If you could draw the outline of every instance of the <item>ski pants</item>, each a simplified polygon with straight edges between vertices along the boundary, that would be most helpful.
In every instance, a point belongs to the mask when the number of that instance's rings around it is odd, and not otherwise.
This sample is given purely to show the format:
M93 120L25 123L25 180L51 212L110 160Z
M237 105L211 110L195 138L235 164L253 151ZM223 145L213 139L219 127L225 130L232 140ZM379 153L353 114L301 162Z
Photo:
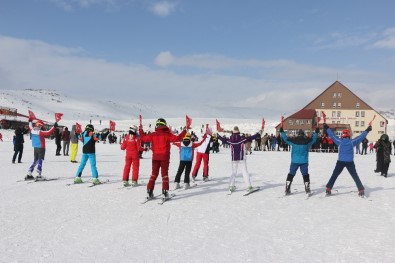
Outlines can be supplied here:
M70 141L63 141L63 155L67 156L68 154L69 156L69 151Z
M240 160L238 161L232 161L231 165L232 167L232 168L229 185L232 186L236 185L235 184L235 180L237 175L238 169L240 167L242 171L243 178L247 188L251 186L250 177L247 169L247 165L246 160Z
M196 177L200 167L202 160L203 160L204 169L203 170L203 177L208 177L208 173L209 167L208 169L209 161L209 154L197 152L196 161L192 174L193 177Z
M96 166L96 157L95 153L83 153L82 155L81 162L77 171L76 176L77 177L81 177L83 171L88 160L88 158L91 166L92 175L92 178L98 178L98 172Z
M29 167L28 171L29 175L30 173L31 175L34 170L37 164L37 171L38 175L41 175L42 171L42 165L45 155L45 148L34 148L34 159L33 164Z
M161 171L162 181L162 190L169 190L169 177L168 179L169 160L152 160L152 174L147 185L147 190L153 190L155 186L155 182L159 174L159 170Z
M132 181L138 182L139 171L140 161L139 155L132 157L133 156L128 156L126 155L125 159L125 163L123 173L123 181L128 181L131 168L132 165Z
M337 161L335 168L331 177L329 181L326 186L328 188L332 189L335 182L337 178L343 170L345 168L347 168L348 171L352 177L357 186L358 190L364 190L364 188L356 171L355 165L353 161L351 162Z
M298 164L300 163L291 163L290 166L289 174L293 176L295 176L298 169L299 167L303 176L307 176L308 174L308 163Z
M13 157L12 162L15 162L17 157L18 157L18 162L21 162L22 157L23 153L24 145L22 144L16 144L14 147L14 153Z
M185 168L185 172L184 183L190 183L190 174L192 166L192 161L180 161L180 162L177 173L175 177L175 182L178 183L180 182L182 173L184 173L183 172Z
M71 150L70 159L72 161L76 161L76 158L78 150L78 143L71 143L71 148L70 146Z

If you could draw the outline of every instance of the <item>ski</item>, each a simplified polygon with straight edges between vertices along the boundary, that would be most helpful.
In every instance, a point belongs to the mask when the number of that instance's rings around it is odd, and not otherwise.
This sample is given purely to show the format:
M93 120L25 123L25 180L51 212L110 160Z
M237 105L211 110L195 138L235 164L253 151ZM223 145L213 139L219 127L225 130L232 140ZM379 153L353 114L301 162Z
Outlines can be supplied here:
M43 178L38 180L36 179L32 180L28 180L27 182L28 184L32 183L41 182L45 182L57 180L60 178Z
M143 204L144 204L148 202L156 199L163 194L159 194L157 195L153 196L155 197L150 198L146 197L146 199L142 202L140 203Z
M171 199L176 195L172 193L173 194L171 194L166 198L162 197L161 202L157 203L160 205L164 205L163 204Z
M91 183L89 186L89 187L93 187L101 185L108 183L109 183L109 180L101 182L99 184L95 184Z
M306 193L306 198L304 199L308 200L314 193L314 191L310 191L312 192Z
M254 187L252 190L244 194L243 195L243 196L247 196L251 194L260 190L260 187Z
M178 190L179 192L191 189L197 187L198 184L194 183L196 184L189 185L191 186L188 188L183 188L183 187L175 190Z

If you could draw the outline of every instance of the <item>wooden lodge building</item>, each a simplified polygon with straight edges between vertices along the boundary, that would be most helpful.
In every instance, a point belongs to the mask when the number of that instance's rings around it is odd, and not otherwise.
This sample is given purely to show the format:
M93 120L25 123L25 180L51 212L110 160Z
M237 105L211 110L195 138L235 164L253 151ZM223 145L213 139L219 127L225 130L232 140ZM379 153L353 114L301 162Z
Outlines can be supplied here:
M317 120L320 120L319 125L320 130L322 130L324 121L324 116L326 116L326 122L329 126L337 135L341 135L343 129L347 129L351 130L352 138L363 132L372 120L372 130L368 135L367 139L370 141L377 141L383 133L387 133L388 120L380 114L345 86L338 81L336 81L302 109L295 113L284 119L283 128L289 135L294 135L299 129L303 129L307 135L311 134L317 126ZM276 128L277 132L280 127L280 123Z

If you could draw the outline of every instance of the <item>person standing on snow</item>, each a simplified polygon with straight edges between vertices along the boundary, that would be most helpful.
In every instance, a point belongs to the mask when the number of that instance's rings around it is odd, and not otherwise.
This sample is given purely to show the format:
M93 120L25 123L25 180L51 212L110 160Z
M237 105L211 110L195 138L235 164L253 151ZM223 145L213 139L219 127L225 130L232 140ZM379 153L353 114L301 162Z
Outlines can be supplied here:
M178 170L175 177L175 184L174 189L178 189L180 188L180 184L181 176L184 170L185 170L184 184L184 189L189 189L190 187L190 173L191 171L194 154L194 149L198 147L203 143L207 136L206 134L205 134L200 142L192 142L191 137L191 136L188 132L183 139L182 142L174 142L173 144L179 148L180 150L180 161L179 165Z
M208 130L210 134L207 135L207 137L199 147L197 147L197 153L195 165L193 169L192 176L192 181L195 182L195 179L200 168L201 163L203 160L203 179L205 182L209 180L208 176L209 168L209 156L213 140L212 136L211 135L211 131L208 127L206 130Z
M307 138L303 130L301 128L298 132L296 138L289 139L283 129L284 128L280 128L280 133L283 141L290 145L291 145L291 162L288 175L286 180L285 193L287 195L291 194L291 185L294 177L298 169L301 171L303 178L305 189L306 194L310 194L310 179L308 170L309 162L309 151L311 147L316 141L318 136L319 130L317 127L312 137L313 138Z
M132 186L137 186L138 184L139 171L140 161L140 151L148 151L141 146L141 142L137 134L137 126L131 126L129 129L129 134L125 136L121 144L121 150L126 150L125 163L123 173L123 183L125 187L130 186L129 179L130 169L133 164L132 177Z
M354 146L361 142L365 139L367 135L372 129L372 128L369 124L368 128L364 132L355 138L351 139L350 130L343 130L342 138L338 138L329 127L325 122L323 125L324 129L332 140L338 147L338 160L335 167L331 177L326 186L326 194L330 195L334 184L337 178L345 167L352 177L357 187L359 192L359 196L365 197L364 188L355 168L354 157L354 152L353 150Z
M389 167L391 160L390 156L392 151L391 143L387 134L382 134L380 138L373 147L377 150L376 156L376 160L377 164L375 172L380 172L382 176L387 177L387 175Z
M32 174L37 165L37 173L36 180L43 180L42 173L42 167L45 155L46 148L45 147L45 137L51 135L55 131L58 126L57 121L51 129L47 131L43 131L41 127L44 127L44 122L41 120L36 121L34 128L31 120L29 120L29 130L31 134L31 139L34 150L34 160L31 166L29 168L25 180L33 180L35 179Z
M63 154L64 156L68 156L69 154L70 138L70 130L69 132L68 127L65 127L63 132L62 133L61 138L63 142Z
M155 186L155 182L159 174L159 170L161 171L162 181L162 190L163 198L166 199L168 198L169 183L168 173L170 161L170 153L171 143L174 142L181 141L184 137L187 132L185 128L178 136L171 133L170 129L167 126L166 120L160 117L156 122L155 131L151 133L145 134L141 126L139 130L140 135L140 139L142 143L151 142L152 158L152 174L147 185L147 199L151 199L154 197L153 192Z
M98 173L96 165L96 161L95 146L96 142L101 139L94 133L94 126L91 124L87 124L84 132L78 136L83 143L83 150L82 148L83 153L81 158L81 162L75 176L74 183L76 184L83 183L81 176L87 162L89 160L91 166L92 176L92 184L101 184L98 178Z
M233 127L232 135L227 139L226 139L217 134L217 138L223 143L226 143L230 145L231 150L232 166L232 170L230 178L229 187L229 191L233 193L236 189L235 182L239 166L241 166L242 170L243 177L246 187L246 191L251 191L254 189L251 185L250 178L247 167L246 158L246 150L245 145L247 142L251 142L262 135L262 129L254 135L247 137L241 136L238 126Z
M70 156L70 161L73 163L77 163L76 158L78 151L78 139L79 133L77 133L76 129L76 125L72 125L72 128L70 134L70 142L71 146L70 147L71 151Z
M24 146L24 134L28 133L30 131L27 129L22 127L18 127L15 131L14 142L14 154L12 159L12 163L15 163L17 156L18 158L18 163L22 163L22 158Z

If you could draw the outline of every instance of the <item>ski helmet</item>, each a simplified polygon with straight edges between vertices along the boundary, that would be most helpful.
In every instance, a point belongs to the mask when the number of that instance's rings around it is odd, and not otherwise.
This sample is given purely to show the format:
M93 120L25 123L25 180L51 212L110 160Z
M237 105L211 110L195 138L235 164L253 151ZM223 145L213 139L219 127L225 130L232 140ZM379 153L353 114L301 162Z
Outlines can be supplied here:
M39 120L35 123L35 127L41 127L45 125L43 121L41 120Z
M350 132L350 130L346 129L342 131L342 138L350 138L351 137Z
M161 118L159 118L156 122L156 128L160 127L161 126L166 126L167 124L165 119Z
M86 124L85 131L89 131L93 132L94 130L94 126L92 124L88 124L87 126Z
M130 126L129 129L129 134L133 134L133 135L137 134L137 129L138 131L137 126L133 125L134 126Z

